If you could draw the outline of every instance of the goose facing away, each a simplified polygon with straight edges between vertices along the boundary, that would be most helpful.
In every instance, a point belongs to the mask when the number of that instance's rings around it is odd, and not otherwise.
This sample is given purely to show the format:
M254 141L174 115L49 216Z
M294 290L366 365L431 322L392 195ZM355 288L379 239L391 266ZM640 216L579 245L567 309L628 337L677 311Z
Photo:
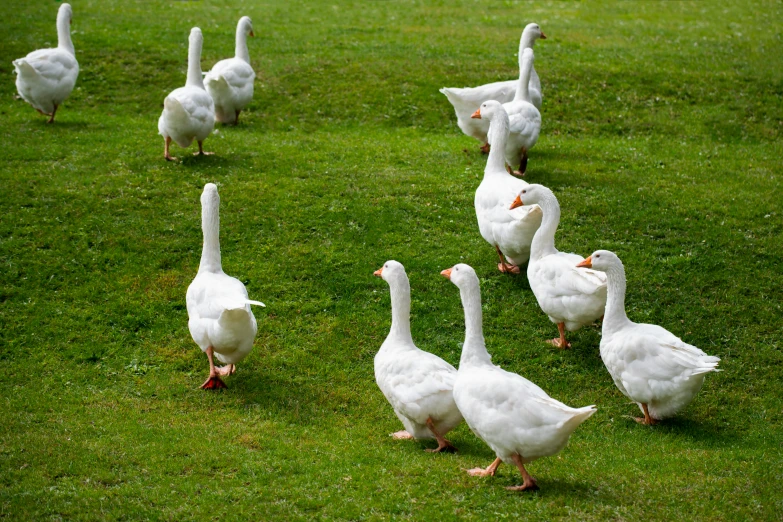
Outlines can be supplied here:
M560 219L560 207L557 199L550 189L538 184L530 184L522 189L511 206L512 209L524 205L538 204L544 214L541 225L536 232L531 245L531 254L527 269L528 281L540 307L553 323L557 324L560 336L547 342L559 348L569 348L571 344L566 341L565 330L574 331L599 319L604 313L607 296L607 288L606 275L601 272L577 268L576 264L585 259L577 254L558 251L553 243Z
M57 18L58 48L42 49L31 52L25 57L13 61L16 75L16 86L21 97L41 113L50 116L48 123L53 123L58 106L69 96L73 89L79 73L79 65L75 57L75 52L70 33L70 26L72 19L72 9L70 4L64 3L59 8Z
M517 89L518 79L496 82L471 88L443 88L438 91L445 95L454 108L457 118L458 125L465 135L478 139L482 143L480 150L484 153L488 153L490 146L487 137L489 126L488 122L471 119L471 115L477 110L484 101L493 100L505 103L513 100ZM519 56L521 57L523 50L528 48L532 49L537 39L547 39L537 23L530 23L524 29L520 37ZM540 80L533 66L529 78L529 88L530 100L537 109L541 109L542 98Z
M172 141L184 148L190 146L194 139L198 142L199 151L196 155L212 154L203 150L203 142L213 130L215 118L215 110L212 98L206 91L203 83L200 62L203 39L201 31L198 27L194 27L191 31L189 38L187 79L185 86L174 90L164 99L164 108L158 122L159 133L164 139L164 156L166 160L172 161L177 159L170 155L170 145Z
M207 183L201 196L202 214L203 248L198 273L187 289L186 300L189 319L188 325L192 338L208 357L210 369L209 377L200 388L215 389L227 387L220 377L235 373L235 364L244 359L251 350L257 330L257 323L249 305L266 306L261 302L249 300L247 290L242 282L225 274L222 269L219 239L219 197L216 185ZM220 368L215 368L213 356L226 365Z
M454 446L443 436L462 422L462 416L454 401L452 391L457 370L444 360L415 346L411 336L410 321L410 284L403 265L391 259L373 274L386 280L390 288L392 311L392 324L388 335L374 359L374 366L376 382L406 429L392 434L395 439L437 439L438 447L427 452L455 451Z
M453 392L455 401L470 429L495 452L497 459L485 469L475 468L467 471L472 476L493 476L498 466L503 462L516 465L524 480L523 485L506 488L516 491L538 489L536 482L527 471L524 465L539 458L554 455L565 447L573 431L596 411L595 407L572 408L550 397L541 388L522 376L504 370L492 363L484 341L479 281L474 270L466 264L458 264L440 273L459 288L465 316L465 339Z
M614 382L619 390L638 405L645 417L634 419L641 424L650 425L674 415L692 401L700 389L707 373L718 371L719 358L708 355L697 347L688 344L667 330L657 325L635 323L629 320L625 311L626 278L623 264L615 253L605 250L598 250L576 266L602 271L607 274L608 296L600 346L601 357Z
M521 176L525 174L528 161L528 152L537 142L541 128L541 115L539 111L530 101L529 79L533 65L534 55L531 47L520 51L520 77L514 99L510 102L504 103L503 107L509 116L509 136L504 152L508 172L514 175Z
M516 196L528 183L509 174L505 167L504 152L509 133L509 117L499 102L491 100L483 103L473 116L491 121L489 136L491 146L482 181L475 193L474 204L480 233L485 240L495 248L500 260L497 268L504 273L520 273L519 266L529 259L531 242L541 222L542 213L539 205L529 205L511 210L510 206Z
M211 96L215 105L215 117L220 123L238 124L240 112L251 102L253 97L255 73L251 66L247 43L247 36L254 36L251 19L244 15L238 22L236 33L235 57L219 61L205 76L204 83L207 91Z

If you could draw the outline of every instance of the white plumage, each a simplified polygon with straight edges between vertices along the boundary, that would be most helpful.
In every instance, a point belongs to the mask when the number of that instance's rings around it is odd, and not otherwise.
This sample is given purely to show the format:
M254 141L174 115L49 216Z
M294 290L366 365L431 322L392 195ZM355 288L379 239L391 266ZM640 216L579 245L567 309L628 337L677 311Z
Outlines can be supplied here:
M510 102L504 103L503 107L509 118L509 136L504 150L506 163L510 174L513 168L513 174L520 176L525 174L528 158L528 152L537 142L541 128L541 115L539 111L531 102L528 84L534 60L533 50L529 48L520 51L520 77L514 99Z
M497 249L500 260L498 267L502 272L519 273L519 266L527 261L530 254L530 245L533 237L541 222L542 213L540 208L536 205L523 206L512 210L510 206L520 190L529 184L509 174L505 168L504 151L509 131L509 119L501 104L495 100L482 103L474 116L491 121L489 136L491 147L482 182L476 190L474 202L480 233L485 240Z
M238 22L236 33L235 57L219 61L204 77L204 83L207 91L211 96L214 102L216 120L222 123L238 123L240 113L253 99L255 73L250 64L249 54L247 44L247 36L254 36L251 19L244 15Z
M483 152L488 152L489 146L487 138L490 123L480 120L472 119L471 115L477 110L484 101L493 100L505 103L513 100L517 91L519 79L491 83L471 88L443 88L438 91L445 95L454 108L458 119L458 125L465 134L475 138L481 142ZM530 23L525 27L520 38L519 55L521 64L521 57L524 49L532 48L538 38L547 39L538 24ZM542 98L540 81L534 67L532 65L528 83L530 100L537 109L541 110Z
M69 4L65 3L60 6L57 17L58 47L51 49L44 49L33 51L25 57L13 61L16 75L16 86L21 97L40 112L50 116L49 123L53 123L57 108L71 93L75 85L79 71L79 65L75 57L75 52L70 35L70 26L72 18L72 9Z
M218 375L228 375L234 372L234 364L244 359L251 350L257 329L257 323L249 305L266 306L258 301L249 300L246 288L238 279L226 275L222 269L219 239L219 197L216 185L207 183L201 197L202 211L203 249L198 273L188 288L186 298L189 320L188 325L192 338L207 355L210 363L210 376L201 388L209 389L226 387ZM222 368L214 368L213 353L221 363L228 365Z
M566 348L570 346L565 337L565 330L574 331L599 319L604 313L607 296L607 286L605 274L591 270L580 269L575 266L585 259L577 254L559 252L554 245L554 239L560 219L560 205L551 190L541 185L531 184L521 190L512 207L525 204L538 204L543 212L542 222L533 239L531 246L531 254L527 270L528 281L541 309L546 313L551 321L558 325L560 336L549 342L561 348Z
M403 265L390 259L374 274L383 278L389 284L392 304L392 324L388 335L374 359L375 376L377 384L405 427L405 431L394 434L395 438L438 439L438 448L430 451L441 451L454 448L443 436L463 420L453 398L452 391L457 372L454 367L442 359L415 346L410 332L410 287L408 278Z
M165 144L164 157L168 160L174 160L169 151L170 144L172 140L183 148L190 146L194 139L198 142L199 150L198 154L205 154L203 150L203 142L214 129L215 113L214 104L212 98L206 91L203 84L200 63L203 38L200 28L194 27L191 31L189 38L188 65L187 80L185 86L174 90L164 99L164 108L158 122L159 134L163 136Z
M550 397L538 386L521 376L504 370L492 364L484 342L479 282L474 270L469 265L459 264L441 273L459 288L465 315L466 332L459 368L454 386L454 399L472 431L495 452L497 459L486 469L477 468L468 471L471 475L480 476L493 475L500 462L515 464L524 478L524 484L510 489L521 490L537 488L535 481L527 472L523 465L539 458L554 455L565 447L572 432L596 411L595 407L572 408Z
M706 374L717 370L720 359L684 342L666 329L656 325L634 323L627 318L624 305L626 286L625 272L622 262L614 253L600 249L578 265L605 272L608 280L608 297L600 347L601 357L616 385L621 392L639 405L644 417L635 420L645 424L653 424L660 420L672 416L689 404L701 388Z

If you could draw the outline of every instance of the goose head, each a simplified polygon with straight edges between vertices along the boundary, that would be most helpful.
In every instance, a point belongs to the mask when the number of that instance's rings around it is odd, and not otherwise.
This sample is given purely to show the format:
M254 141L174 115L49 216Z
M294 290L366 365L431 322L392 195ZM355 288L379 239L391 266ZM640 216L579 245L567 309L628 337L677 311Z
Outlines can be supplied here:
M72 23L72 18L73 14L71 5L67 3L63 3L60 7L58 11L58 21L61 20L67 21L69 25Z
M407 275L402 264L393 260L389 260L380 268L373 273L374 276L380 277L390 284L407 279Z
M576 265L578 267L587 268L591 268L596 270L605 272L613 266L622 266L622 263L618 256L612 252L607 250L597 250L583 261Z
M253 37L255 36L253 30L251 18L247 16L243 16L239 21L238 25L241 31L250 36Z
M510 209L512 209L525 205L537 204L547 197L554 197L554 196L551 190L544 186L539 184L531 184L522 188L517 196L511 205Z
M201 45L203 42L203 36L201 30L197 27L192 27L189 37L189 44L194 47L196 44Z
M217 187L214 183L205 184L200 200L201 199L202 207L218 208L220 200Z
M466 264L461 263L442 271L441 275L447 278L461 290L471 286L478 286L478 278L473 268Z
M471 118L478 119L486 119L491 122L501 111L505 113L505 109L503 108L501 103L495 100L487 100L481 104L481 105L471 116Z
M527 25L523 31L523 36L528 38L531 46L533 42L537 39L545 39L547 38L537 23L531 23Z

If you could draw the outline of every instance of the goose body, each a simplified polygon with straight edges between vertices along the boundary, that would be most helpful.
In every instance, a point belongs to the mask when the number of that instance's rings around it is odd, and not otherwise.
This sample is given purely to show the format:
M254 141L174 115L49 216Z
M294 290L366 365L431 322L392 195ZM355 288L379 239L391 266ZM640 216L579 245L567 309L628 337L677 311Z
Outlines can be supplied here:
M170 156L169 148L172 140L185 149L195 140L199 143L199 154L205 154L203 150L203 142L213 130L215 118L215 110L212 98L205 89L203 84L200 63L201 51L203 43L203 37L200 29L196 27L191 30L189 41L187 84L172 91L164 100L164 108L158 122L159 134L164 137L165 148L164 157L168 160L177 159Z
M465 134L475 138L481 142L483 152L488 152L489 146L487 138L489 127L488 122L471 118L472 114L477 110L484 101L493 100L503 103L510 102L514 99L519 81L518 79L496 82L475 87L459 88L443 88L438 91L445 95L454 108L457 118L458 125ZM521 57L522 51L527 48L532 48L538 38L547 39L538 24L532 23L526 26L521 35L519 52ZM530 100L537 109L541 109L542 98L540 81L534 67L532 67L529 79L529 90Z
M58 11L57 20L58 48L36 50L30 53L25 57L13 61L16 75L16 87L21 97L40 112L50 116L49 123L53 122L57 108L71 93L78 77L79 65L75 57L75 52L70 35L70 26L72 18L72 7L68 4L63 2Z
M537 489L535 481L527 472L524 465L540 458L556 454L565 447L573 431L596 411L595 407L572 408L550 397L539 387L527 379L492 364L483 336L479 282L474 270L467 265L459 264L441 273L459 288L465 315L466 332L459 368L454 386L454 399L472 431L495 452L497 459L486 469L477 468L469 471L471 475L483 476L493 475L501 461L516 465L524 479L523 485L512 489Z
M392 325L388 335L374 359L374 365L376 382L405 428L404 432L394 434L395 438L437 439L439 448L429 451L442 451L454 448L443 436L462 422L462 416L453 399L452 391L457 372L454 367L442 359L417 347L412 340L410 328L410 287L406 272L400 263L389 260L375 274L388 282L390 288L392 304Z
M531 103L530 92L528 84L533 64L534 57L532 48L520 49L520 75L514 99L502 105L509 117L509 136L504 150L505 161L509 168L514 170L514 174L520 176L525 174L527 164L528 151L536 145L539 136L542 122L539 110Z
M707 373L718 371L719 357L708 355L698 348L686 343L667 330L657 325L635 323L629 320L625 312L625 299L626 283L624 267L620 259L611 251L599 250L578 265L582 267L592 268L606 273L608 284L608 297L600 347L601 357L614 382L619 390L638 405L645 417L636 420L644 424L651 424L674 415L690 403L701 388Z
M519 273L519 266L529 259L531 241L541 222L542 212L536 204L511 209L511 204L517 195L528 183L509 174L505 168L504 153L509 131L509 119L501 104L495 101L487 101L475 112L475 117L491 121L489 137L491 147L482 181L475 193L474 204L480 233L485 240L495 247L500 259L498 267L502 272Z
M201 196L202 210L202 226L204 238L202 256L197 275L188 287L186 298L189 319L188 326L194 342L207 354L210 365L210 377L201 387L207 389L226 387L219 376L234 373L234 365L246 357L251 350L257 330L257 323L249 305L265 305L257 301L249 300L246 288L238 279L226 275L222 269L219 241L219 197L216 185L207 183ZM221 368L214 368L213 356L228 366Z
M607 296L607 282L605 273L575 267L585 259L577 254L559 252L554 245L554 239L560 219L560 207L556 197L548 188L535 183L523 188L512 206L527 204L538 204L543 213L542 222L533 239L531 246L531 254L527 269L528 281L540 307L553 323L558 325L560 336L549 342L563 349L569 346L565 336L565 331L574 331L597 320L604 315Z
M240 112L252 101L254 89L253 84L255 77L255 73L250 64L247 42L247 36L254 36L251 19L245 16L238 21L236 33L236 40L235 57L219 61L204 77L205 88L214 101L215 111L215 118L222 123L238 123Z

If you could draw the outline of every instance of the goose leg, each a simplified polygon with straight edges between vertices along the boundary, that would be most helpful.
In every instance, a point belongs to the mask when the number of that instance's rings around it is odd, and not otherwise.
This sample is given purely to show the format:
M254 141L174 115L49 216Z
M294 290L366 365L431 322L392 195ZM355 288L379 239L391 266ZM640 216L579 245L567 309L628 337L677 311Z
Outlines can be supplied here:
M641 403L642 408L644 413L644 418L635 417L634 420L638 423L645 425L654 425L658 423L658 420L653 418L649 413L647 403Z
M236 371L234 364L228 364L222 367L216 367L215 370L216 374L220 376L226 376L233 375Z
M54 106L54 110L53 110L47 123L53 123L58 106L55 103Z
M528 159L527 150L523 148L520 155L520 165L519 170L514 171L512 174L518 177L521 177L525 175Z
M559 338L554 338L546 342L556 347L563 349L571 348L571 344L566 340L565 335L565 326L564 322L560 322L558 325L560 336Z
M496 244L496 250L498 254L500 259L500 263L498 264L498 268L500 272L505 273L519 274L520 270L518 266L513 264L507 263L502 253Z
M210 366L210 375L208 379L201 385L201 389L206 389L211 390L215 389L228 388L225 384L220 378L216 369L214 365L213 355L214 351L211 345L206 351L208 358Z
M402 430L391 434L392 438L396 440L410 440L414 438L410 433L405 430Z
M438 447L434 449L426 449L425 451L434 453L441 452L455 452L458 450L437 431L431 417L428 417L426 422L428 427L435 437L438 443Z
M165 145L164 146L164 158L168 161L175 161L178 159L176 158L171 156L170 153L170 145L172 140L171 137L165 137L164 140Z
M484 145L480 146L480 150L482 154L488 154L490 150L490 146L488 142L485 142Z
M212 155L215 153L211 152L205 152L203 149L203 141L198 141L199 152L195 153L194 152L194 156Z
M523 464L521 456L515 453L512 458L523 477L523 484L519 486L512 486L505 489L513 491L538 490L539 488L535 480L528 473Z
M486 469L480 468L476 468L465 470L470 476L480 476L478 477L494 476L498 467L502 462L501 458L496 458Z
M241 112L241 110L236 110L236 118L234 124L234 125L238 125L239 121L239 117Z

